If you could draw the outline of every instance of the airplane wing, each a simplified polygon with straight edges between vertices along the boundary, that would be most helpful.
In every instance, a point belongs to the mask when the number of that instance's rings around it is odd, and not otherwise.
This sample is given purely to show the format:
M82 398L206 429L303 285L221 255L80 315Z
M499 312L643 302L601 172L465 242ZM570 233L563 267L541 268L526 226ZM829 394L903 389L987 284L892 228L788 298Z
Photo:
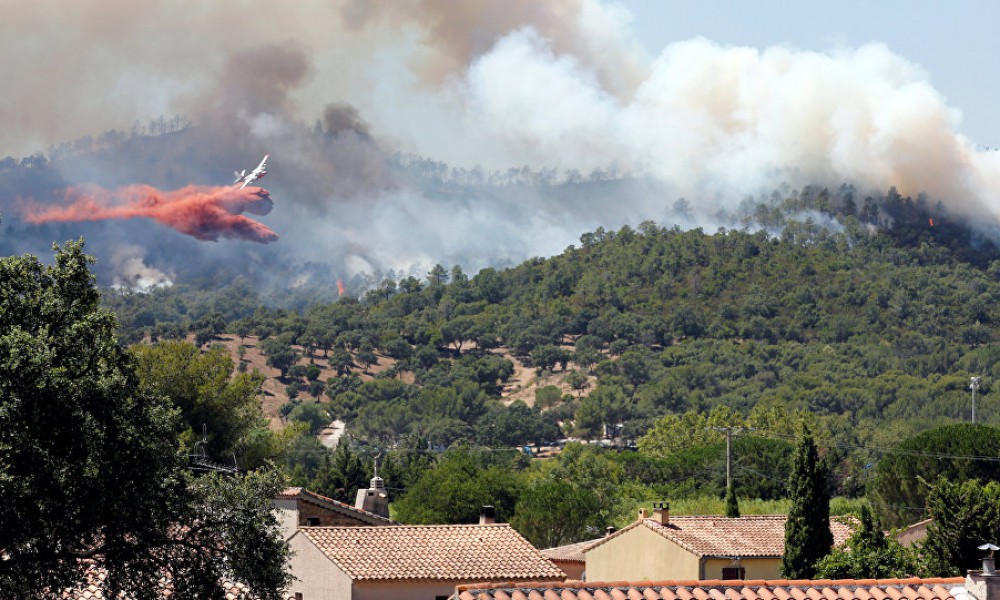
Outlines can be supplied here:
M253 174L259 174L265 170L266 162L270 154L266 154L258 166L254 169Z

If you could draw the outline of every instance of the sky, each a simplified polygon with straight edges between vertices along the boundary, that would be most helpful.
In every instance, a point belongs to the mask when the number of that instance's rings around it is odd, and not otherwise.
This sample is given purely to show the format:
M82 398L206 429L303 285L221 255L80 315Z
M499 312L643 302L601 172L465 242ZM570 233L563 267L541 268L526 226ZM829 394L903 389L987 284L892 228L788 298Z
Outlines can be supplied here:
M871 42L882 42L892 50L924 68L935 88L943 94L949 104L961 110L963 118L959 130L979 144L1000 148L1000 3L987 0L963 0L950 2L929 0L844 0L837 2L758 0L749 1L693 0L624 0L624 4L633 15L632 27L646 49L654 55L670 42L701 36L721 43L762 48L779 45L822 51L838 47L854 47Z
M587 231L653 222L714 230L749 196L768 197L777 189L852 184L862 195L884 193L891 185L907 196L925 195L951 218L966 220L1000 240L1000 151L1000 119L993 57L1000 53L1000 2L848 1L838 3L755 1L613 0L220 0L179 4L173 0L39 0L32 2L1 1L0 157L21 157L109 130L148 132L149 121L181 115L192 125L183 135L151 137L142 154L99 153L83 138L81 151L54 163L44 189L0 191L0 210L16 251L34 250L85 232L104 245L100 252L141 269L145 264L175 282L196 253L200 261L244 259L256 265L331 264L338 276L371 272L424 273L436 263L466 265L471 271L559 253ZM218 187L230 184L233 169L252 168L266 151L271 156L266 184L274 210L225 223L265 225L249 238L201 221L235 205ZM487 185L415 183L392 166L395 157L416 155L448 168L477 169L495 178ZM158 198L176 198L183 188L212 200L187 221L143 211L122 209L142 188ZM617 181L614 192L550 185ZM680 215L670 208L682 197L691 208Z

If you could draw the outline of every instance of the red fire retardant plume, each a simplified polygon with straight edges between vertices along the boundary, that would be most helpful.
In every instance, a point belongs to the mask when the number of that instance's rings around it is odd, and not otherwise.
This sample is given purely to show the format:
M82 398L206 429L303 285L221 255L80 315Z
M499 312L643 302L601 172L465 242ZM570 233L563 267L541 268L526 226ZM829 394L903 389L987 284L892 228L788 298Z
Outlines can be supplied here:
M258 187L247 187L241 190L233 186L188 186L177 190L163 191L147 185L130 185L111 190L93 186L67 188L63 191L64 203L59 206L42 206L31 202L22 204L24 220L34 224L140 218L151 218L180 232L204 241L217 241L220 237L266 243L278 240L277 234L265 225L241 214L245 212L264 216L272 210L273 203L265 189Z

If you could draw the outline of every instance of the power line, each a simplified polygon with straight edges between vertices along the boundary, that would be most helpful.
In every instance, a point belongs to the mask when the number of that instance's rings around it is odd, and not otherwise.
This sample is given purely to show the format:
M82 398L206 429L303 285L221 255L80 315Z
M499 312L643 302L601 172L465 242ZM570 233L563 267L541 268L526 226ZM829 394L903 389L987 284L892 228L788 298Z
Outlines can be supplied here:
M896 447L889 448L849 444L825 444L817 443L817 446L828 448L836 448L848 450L867 450L884 454L894 453L901 455L943 459L952 459L995 462L1000 462L1000 456L972 455L962 455L914 450L907 450ZM798 436L778 433L762 430L757 430L762 432L763 436L796 441L803 439Z

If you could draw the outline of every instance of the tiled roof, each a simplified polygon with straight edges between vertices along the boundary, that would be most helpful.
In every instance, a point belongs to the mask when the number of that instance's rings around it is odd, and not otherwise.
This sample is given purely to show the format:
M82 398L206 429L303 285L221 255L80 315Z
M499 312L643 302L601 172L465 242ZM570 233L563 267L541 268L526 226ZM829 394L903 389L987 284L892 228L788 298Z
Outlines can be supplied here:
M643 526L672 541L696 555L702 556L779 557L783 554L786 515L754 515L734 518L714 516L688 516L670 517L668 524L663 525L653 519L642 519L591 545L585 552L628 532L636 527ZM831 519L830 525L835 545L842 544L851 533L851 527L840 520Z
M351 505L319 494L301 487L288 487L278 494L278 498L289 499L299 499L312 502L321 506L342 512L351 516L370 523L374 525L383 524L387 525L396 523L394 521L371 512L359 509Z
M75 587L64 590L61 596L61 600L106 600L110 598L106 593L103 585L106 578L106 572L102 569L89 569L84 576L85 582ZM246 597L248 589L244 584L231 582L223 582L225 600L238 600ZM171 596L169 579L163 579L153 584L160 589L160 596L166 600ZM294 594L286 595L287 600L294 600Z
M711 580L701 581L619 582L548 582L461 585L456 588L456 600L751 600L955 600L951 590L961 587L965 581L961 576L955 578L856 580L768 580L729 581Z
M379 527L301 527L294 536L305 536L342 570L355 580L445 580L456 581L564 579L566 575L508 524L485 525L439 525Z
M585 562L584 550L595 544L603 538L589 540L575 543L541 550L542 555L551 560L555 560L571 562Z

